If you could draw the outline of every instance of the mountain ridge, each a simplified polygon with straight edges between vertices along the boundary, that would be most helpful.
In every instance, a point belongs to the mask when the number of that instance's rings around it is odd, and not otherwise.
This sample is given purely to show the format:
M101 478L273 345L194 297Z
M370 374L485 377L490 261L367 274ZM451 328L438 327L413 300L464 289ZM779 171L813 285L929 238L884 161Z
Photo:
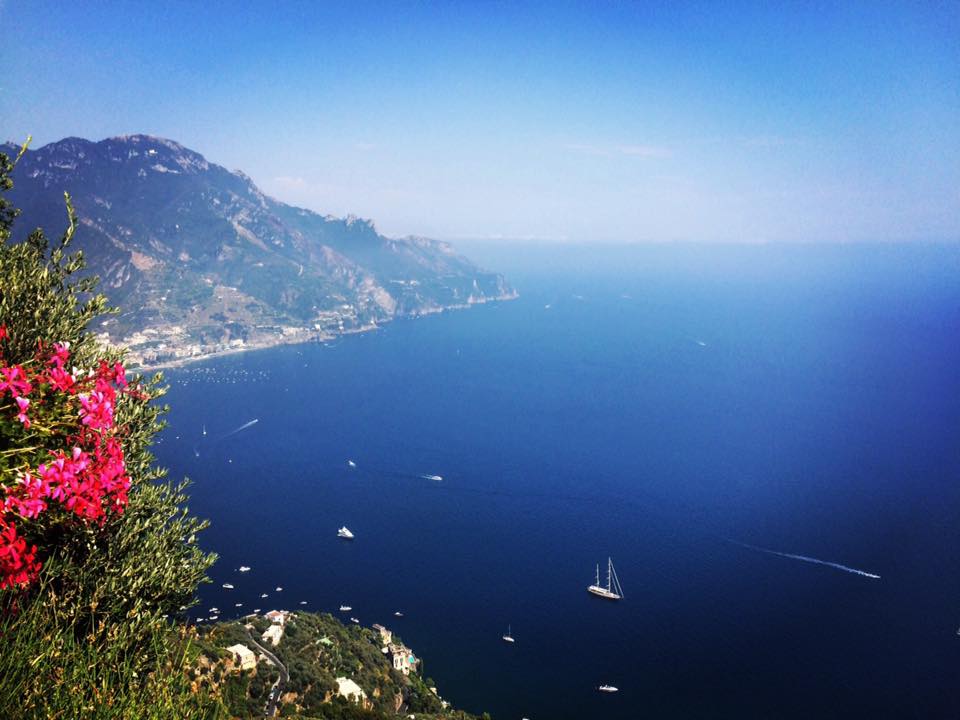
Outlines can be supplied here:
M25 153L13 173L12 199L22 210L18 228L43 226L51 235L66 223L62 191L69 192L78 217L75 245L87 256L89 271L101 276L101 287L111 300L133 310L103 321L99 329L106 341L131 347L132 359L146 365L181 362L218 353L316 339L368 329L397 318L412 317L517 296L500 274L483 270L455 252L448 243L417 236L390 238L379 233L373 221L349 215L343 219L287 204L263 193L246 173L226 169L174 140L135 133L94 141L71 136ZM20 148L7 143L1 149L13 157Z

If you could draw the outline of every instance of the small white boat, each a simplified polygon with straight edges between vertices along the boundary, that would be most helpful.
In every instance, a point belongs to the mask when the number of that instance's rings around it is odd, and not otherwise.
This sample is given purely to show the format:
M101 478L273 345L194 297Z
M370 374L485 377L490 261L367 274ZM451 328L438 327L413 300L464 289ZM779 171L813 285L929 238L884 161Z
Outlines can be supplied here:
M506 642L510 643L514 643L515 639L512 637L511 628L509 624L507 633L502 636L502 639Z
M206 424L202 425L202 435L205 436L207 435L207 431L205 425Z
M356 468L356 463L352 460L348 460L347 463L350 468Z
M394 616L399 618L404 616L403 612L397 611L394 614Z
M222 586L223 588L228 589L234 589L234 587L232 584L228 583L223 583Z
M260 612L262 610L259 608L255 608L252 612L255 614Z
M351 606L343 605L339 606L339 611L344 612L348 612L353 609L352 608Z
M439 475L435 475L426 474L422 475L421 476L421 477L428 480L437 481L442 481L443 477Z
M299 604L302 605L306 605L307 603L307 601L300 601Z
M600 585L599 570L598 564L595 583L587 587L588 592L603 598L613 600L619 600L623 598L623 592L610 558L608 558L608 564L607 583L605 587Z
M208 620L212 622L217 621L219 618L220 617L215 615L209 617Z
M259 597L264 598L268 597L268 594L266 593L264 593Z
M354 539L354 535L346 526L342 526L337 532L337 536L344 539Z
M619 691L617 687L609 685L602 685L598 687L598 691L608 693L615 693Z
M238 570L239 572L244 573L249 571L252 569L248 566L240 566Z
M243 604L241 603L235 603L235 607L237 607L238 608L243 606Z
M355 624L359 624L360 621L356 618L352 617L350 617L350 621Z
M280 586L279 586L275 588L275 589L276 592L280 592L284 589Z

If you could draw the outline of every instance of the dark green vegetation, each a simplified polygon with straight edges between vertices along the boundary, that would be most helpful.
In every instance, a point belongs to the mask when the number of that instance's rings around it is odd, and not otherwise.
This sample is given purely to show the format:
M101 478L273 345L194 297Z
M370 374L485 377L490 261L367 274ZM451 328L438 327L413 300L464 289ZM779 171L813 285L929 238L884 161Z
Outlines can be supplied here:
M482 271L443 243L421 238L389 239L379 234L369 221L354 218L340 219L285 205L263 194L247 176L208 162L204 157L169 140L133 135L96 142L71 137L27 153L16 167L14 198L28 227L62 221L61 191L72 194L79 221L75 240L88 258L90 268L101 276L111 301L124 305L128 310L98 329L110 332L111 341L130 341L131 334L151 328L183 328L178 344L196 344L207 350L231 340L263 345L283 336L283 330L330 335L379 322L512 295L499 274Z
M261 616L204 628L197 644L201 651L197 673L198 683L220 697L232 716L251 717L262 711L270 688L278 676L277 669L263 659L254 670L238 671L224 649L238 643L256 651L253 641L259 642L276 655L289 672L289 682L284 686L278 714L287 717L322 718L357 718L381 720L414 714L419 718L443 718L468 720L475 716L443 706L439 697L430 689L433 683L412 672L407 676L393 669L390 657L382 652L383 643L377 631L355 625L346 626L329 614L297 613L288 618L282 639L276 648L260 639L260 635L270 624ZM367 703L352 702L337 696L337 677L353 680L367 695Z

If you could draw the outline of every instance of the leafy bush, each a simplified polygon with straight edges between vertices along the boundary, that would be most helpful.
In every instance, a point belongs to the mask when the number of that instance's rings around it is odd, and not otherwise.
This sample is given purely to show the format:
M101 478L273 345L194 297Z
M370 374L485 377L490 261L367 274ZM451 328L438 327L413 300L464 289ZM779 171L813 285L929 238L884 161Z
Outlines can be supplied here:
M14 161L0 152L0 542L0 717L59 717L148 718L205 716L204 700L191 693L183 672L189 661L189 642L176 636L166 618L189 606L214 557L199 550L196 536L206 525L187 514L183 485L160 484L165 472L155 467L149 449L160 424L160 377L127 379L121 352L102 347L88 328L94 318L108 310L105 297L96 293L96 278L82 276L83 257L67 251L77 220L66 197L67 230L58 242L50 243L40 229L20 243L10 241L17 212L2 193L10 189Z

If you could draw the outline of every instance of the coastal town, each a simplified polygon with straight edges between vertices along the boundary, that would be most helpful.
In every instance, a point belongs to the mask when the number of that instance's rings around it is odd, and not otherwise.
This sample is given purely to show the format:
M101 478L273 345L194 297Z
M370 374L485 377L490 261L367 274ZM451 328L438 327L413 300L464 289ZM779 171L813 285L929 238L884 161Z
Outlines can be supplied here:
M318 311L312 323L304 325L293 325L276 323L246 324L234 322L216 332L204 333L195 326L176 323L157 322L128 334L118 331L115 319L111 318L101 321L97 339L105 345L125 348L129 367L146 370L176 367L212 358L252 350L312 342L327 343L341 336L374 331L390 319L375 320L364 309L345 302L336 310ZM444 306L424 307L408 317L424 317L443 312L463 309L497 300L511 300L518 296L515 290L498 297L468 297L466 302Z

